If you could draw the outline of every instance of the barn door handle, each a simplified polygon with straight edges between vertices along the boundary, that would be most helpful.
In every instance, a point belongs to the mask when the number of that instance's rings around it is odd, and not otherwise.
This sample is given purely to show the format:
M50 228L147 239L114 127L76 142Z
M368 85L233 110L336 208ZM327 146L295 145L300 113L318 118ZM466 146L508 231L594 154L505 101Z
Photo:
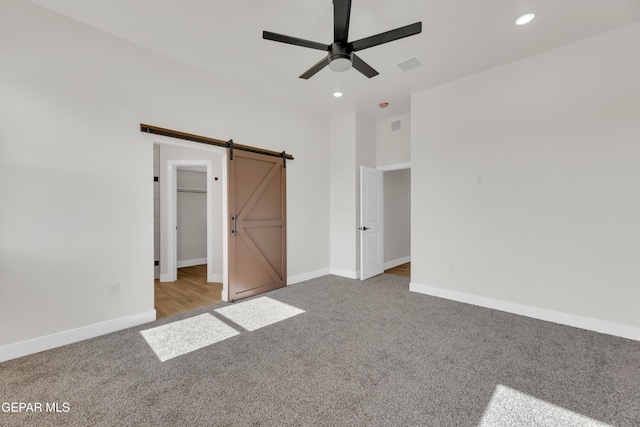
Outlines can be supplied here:
M364 231L365 231L371 228L364 226L363 227L359 227L359 230Z
M233 222L232 231L231 231L233 235L236 235L237 230L236 225L237 218L236 215L233 215L231 219L232 219Z

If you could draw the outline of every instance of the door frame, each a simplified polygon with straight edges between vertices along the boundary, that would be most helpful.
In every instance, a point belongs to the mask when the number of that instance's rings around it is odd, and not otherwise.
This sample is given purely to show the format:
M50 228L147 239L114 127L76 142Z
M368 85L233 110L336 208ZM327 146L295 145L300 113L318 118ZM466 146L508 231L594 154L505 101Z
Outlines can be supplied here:
M167 201L166 210L160 214L167 217L165 233L167 238L167 266L166 273L160 275L160 282L171 282L177 280L177 242L176 235L177 213L177 169L181 166L206 166L207 172L207 281L216 281L211 277L213 269L213 252L211 248L214 242L212 213L214 204L212 186L213 173L212 171L213 161L206 159L200 160L167 160L166 177L167 184L165 197ZM222 280L223 288L221 297L223 301L228 301L228 225L226 219L228 208L226 178L227 180L227 150L221 147L196 145L188 143L173 141L167 142L155 140L154 143L171 145L204 151L214 152L219 155L221 175L223 180L221 199L221 212L222 264Z
M213 209L213 194L211 182L212 176L212 160L168 160L167 163L167 208L166 234L167 238L167 272L164 281L172 282L177 280L177 171L182 167L206 167L206 214L207 222L206 226L207 276L207 281L210 281L210 276L213 269L213 253L212 249L213 239L212 215Z
M406 162L404 163L390 164L384 165L380 165L375 168L376 169L383 172L383 177L385 172L401 170L411 170L411 162ZM362 238L362 232L360 232L360 237L358 241L360 252L360 258L361 259L357 260L359 269L355 278L362 279L362 275L363 271L362 266L362 255L363 251ZM384 184L382 189L383 201L384 199ZM383 272L385 268L386 270L384 259L383 257ZM410 262L411 258L410 254L406 262ZM362 222L362 218L358 218L358 222ZM383 247L383 256L384 254L384 245ZM362 210L362 206L360 206L361 212ZM384 207L384 200L383 205ZM362 173L362 171L359 172ZM359 178L362 179L362 177ZM411 191L411 189L408 190ZM359 196L362 197L362 195Z
M411 173L411 162L407 162L403 163L391 164L377 166L376 169L386 172L396 171L403 170L409 170ZM385 270L402 264L395 264L389 265L385 261ZM406 262L411 262L411 252L408 257L403 260ZM411 188L413 181L410 181L409 192L411 195ZM383 187L383 194L384 192L384 185Z

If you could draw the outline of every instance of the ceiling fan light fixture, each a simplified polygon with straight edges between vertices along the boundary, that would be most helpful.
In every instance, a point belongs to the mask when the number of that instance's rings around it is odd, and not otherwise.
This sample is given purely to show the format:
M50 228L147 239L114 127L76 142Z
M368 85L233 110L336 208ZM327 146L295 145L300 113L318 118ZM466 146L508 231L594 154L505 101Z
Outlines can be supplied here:
M343 57L341 56L336 58L332 58L329 64L329 66L333 71L342 72L349 70L351 68L352 64L351 60L347 57Z
M519 26L525 25L529 23L535 18L535 14L530 12L531 13L528 13L524 14L516 19L515 24Z

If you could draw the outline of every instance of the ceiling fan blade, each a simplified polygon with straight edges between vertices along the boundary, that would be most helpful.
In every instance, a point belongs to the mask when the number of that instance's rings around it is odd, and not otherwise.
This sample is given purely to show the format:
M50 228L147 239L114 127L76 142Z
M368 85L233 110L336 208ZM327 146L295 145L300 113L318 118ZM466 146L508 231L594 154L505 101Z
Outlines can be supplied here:
M333 0L334 8L334 42L340 42L347 43L349 27L351 4L351 0Z
M329 56L328 55L309 69L299 76L299 78L304 79L308 79L314 75L329 64L330 60Z
M417 34L419 34L422 30L422 22L418 22L413 24L402 27L382 33L355 41L351 43L353 51L357 51L369 48L378 45L386 43Z
M319 50L328 51L329 47L328 45L306 40L298 38L280 34L267 31L263 31L263 39L284 43L315 49Z
M374 77L379 74L377 71L370 66L364 61L356 55L352 53L352 64L354 68L363 74L367 77L370 78Z

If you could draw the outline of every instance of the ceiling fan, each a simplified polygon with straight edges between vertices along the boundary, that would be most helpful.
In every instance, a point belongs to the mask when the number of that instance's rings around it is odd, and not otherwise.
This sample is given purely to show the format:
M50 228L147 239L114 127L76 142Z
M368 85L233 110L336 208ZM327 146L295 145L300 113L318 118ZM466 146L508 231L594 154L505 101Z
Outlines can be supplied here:
M355 52L417 34L422 31L422 23L419 22L365 38L352 42L348 42L348 35L351 5L351 0L333 0L334 10L334 42L328 45L263 30L263 39L320 50L328 52L327 56L303 73L299 78L308 79L328 65L334 71L347 71L351 66L369 78L376 76L378 72L357 56Z

